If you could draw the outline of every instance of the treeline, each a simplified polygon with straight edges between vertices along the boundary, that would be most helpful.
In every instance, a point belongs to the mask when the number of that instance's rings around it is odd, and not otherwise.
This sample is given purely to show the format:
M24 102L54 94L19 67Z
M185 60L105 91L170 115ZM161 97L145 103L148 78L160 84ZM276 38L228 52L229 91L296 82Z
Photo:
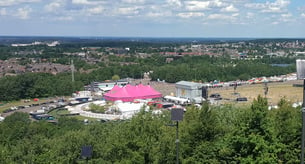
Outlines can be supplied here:
M288 74L296 71L295 60L287 58L282 58L282 60L277 59L273 59L251 60L231 60L225 57L219 57L200 56L196 57L185 57L178 59L173 62L155 68L153 73L151 76L153 80L158 80L156 79L164 80L168 82L176 82L181 80L196 81L208 82L216 80L225 81L238 80L247 80L256 77L282 75ZM283 63L283 61L287 61L286 64L292 64L287 67L279 67L271 66L271 64L278 64L278 61L282 61L279 63Z
M113 75L117 75L121 78L133 78L138 79L143 78L143 74L146 72L153 71L150 75L153 80L164 80L167 82L175 83L181 80L192 81L197 81L208 82L216 80L225 81L238 80L247 80L253 77L283 75L288 73L295 72L295 63L291 60L287 58L287 64L292 64L287 67L277 67L269 65L279 60L268 60L268 64L263 63L261 60L249 61L231 60L227 58L223 57L216 58L212 57L204 56L193 57L189 56L177 58L172 63L166 63L166 58L159 55L155 55L149 58L141 59L132 57L128 58L122 58L114 56L110 58L108 65L106 65L102 62L97 65L90 65L81 60L75 60L75 63L78 69L85 68L89 69L94 68L91 72L85 73L75 72L75 82L72 83L71 77L71 73L62 73L55 75L44 73L27 73L13 77L7 76L0 79L0 101L8 101L26 98L44 97L55 96L70 95L75 91L82 90L84 85L87 85L94 81L102 81L111 79ZM126 65L122 65L120 64L123 59L125 61L134 62L134 64ZM62 62L68 62L68 60L62 60Z
M58 124L51 124L43 121L39 122L31 122L26 113L15 113L5 119L0 125L0 159L2 163L86 163L81 157L81 147L87 145L91 145L93 149L92 157L87 163L165 163L175 163L176 159L175 128L166 125L171 124L169 112L158 115L142 111L130 120L126 121L106 122L107 123L94 122L84 125L81 121L71 118L59 118ZM205 103L201 109L189 107L185 113L183 121L179 123L179 135L180 143L179 157L180 163L300 163L301 137L301 116L300 109L293 108L290 103L285 100L279 101L279 109L269 111L267 99L258 96L250 107L241 107L237 108L232 106L212 107Z
M58 75L54 75L46 73L27 73L22 75L16 76L7 76L0 79L0 101L9 101L22 99L29 98L45 97L56 96L71 95L75 90L83 87L83 83L79 82L72 83L70 76L64 74Z
M102 68L91 72L92 73L82 73L76 72L74 76L75 81L72 83L72 77L71 73L62 73L55 75L48 73L26 73L21 75L15 76L7 76L0 78L0 101L9 101L22 99L33 98L71 95L75 91L83 90L85 85L89 85L94 81L103 81L111 79L115 75L120 75L120 77L125 78L123 77L141 78L143 73L146 72L142 69L148 69L144 67L142 68L136 65L127 66L113 65L114 66Z

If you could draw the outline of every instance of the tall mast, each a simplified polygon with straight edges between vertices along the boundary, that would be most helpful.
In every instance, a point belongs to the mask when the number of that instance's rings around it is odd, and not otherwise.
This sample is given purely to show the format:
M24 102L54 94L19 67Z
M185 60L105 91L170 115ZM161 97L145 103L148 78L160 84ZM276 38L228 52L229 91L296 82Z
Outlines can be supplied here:
M74 82L74 70L75 68L73 62L73 58L71 61L71 68L72 78L72 82Z

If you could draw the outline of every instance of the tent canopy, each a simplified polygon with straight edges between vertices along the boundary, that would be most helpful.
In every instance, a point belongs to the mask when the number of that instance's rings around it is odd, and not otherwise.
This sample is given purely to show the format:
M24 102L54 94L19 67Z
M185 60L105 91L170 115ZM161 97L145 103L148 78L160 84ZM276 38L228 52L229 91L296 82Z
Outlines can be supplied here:
M134 86L129 84L123 87L114 86L112 90L111 90L107 93L104 96L105 99L111 101L121 100L125 102L130 102L134 100L135 99L146 99L157 98L162 97L162 94L155 90L149 85L145 86L141 84L136 86Z

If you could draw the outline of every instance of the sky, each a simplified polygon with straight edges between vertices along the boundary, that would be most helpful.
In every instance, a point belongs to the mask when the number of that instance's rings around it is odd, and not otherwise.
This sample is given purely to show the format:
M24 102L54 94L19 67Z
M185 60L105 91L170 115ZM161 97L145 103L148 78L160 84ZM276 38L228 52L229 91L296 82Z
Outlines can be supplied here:
M305 0L200 0L0 0L0 35L5 36L80 36L101 37L105 36L110 37L186 37L215 38L305 38Z

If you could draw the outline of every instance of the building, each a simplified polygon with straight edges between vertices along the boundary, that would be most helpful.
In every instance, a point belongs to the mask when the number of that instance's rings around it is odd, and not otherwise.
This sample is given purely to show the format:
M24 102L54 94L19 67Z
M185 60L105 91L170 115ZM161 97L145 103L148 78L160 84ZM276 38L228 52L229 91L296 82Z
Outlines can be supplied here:
M97 82L93 82L89 85L85 86L85 90L88 90L96 92L100 91L104 91L105 92L110 90L116 85L121 86L119 87L129 84L129 79L119 79L121 80L113 81Z
M176 95L177 97L186 98L190 99L192 101L199 100L197 99L202 99L202 84L193 82L183 81L179 81L178 83L177 81L175 88L176 86Z
M296 60L297 75L297 79L304 79L305 77L305 60L299 59Z

